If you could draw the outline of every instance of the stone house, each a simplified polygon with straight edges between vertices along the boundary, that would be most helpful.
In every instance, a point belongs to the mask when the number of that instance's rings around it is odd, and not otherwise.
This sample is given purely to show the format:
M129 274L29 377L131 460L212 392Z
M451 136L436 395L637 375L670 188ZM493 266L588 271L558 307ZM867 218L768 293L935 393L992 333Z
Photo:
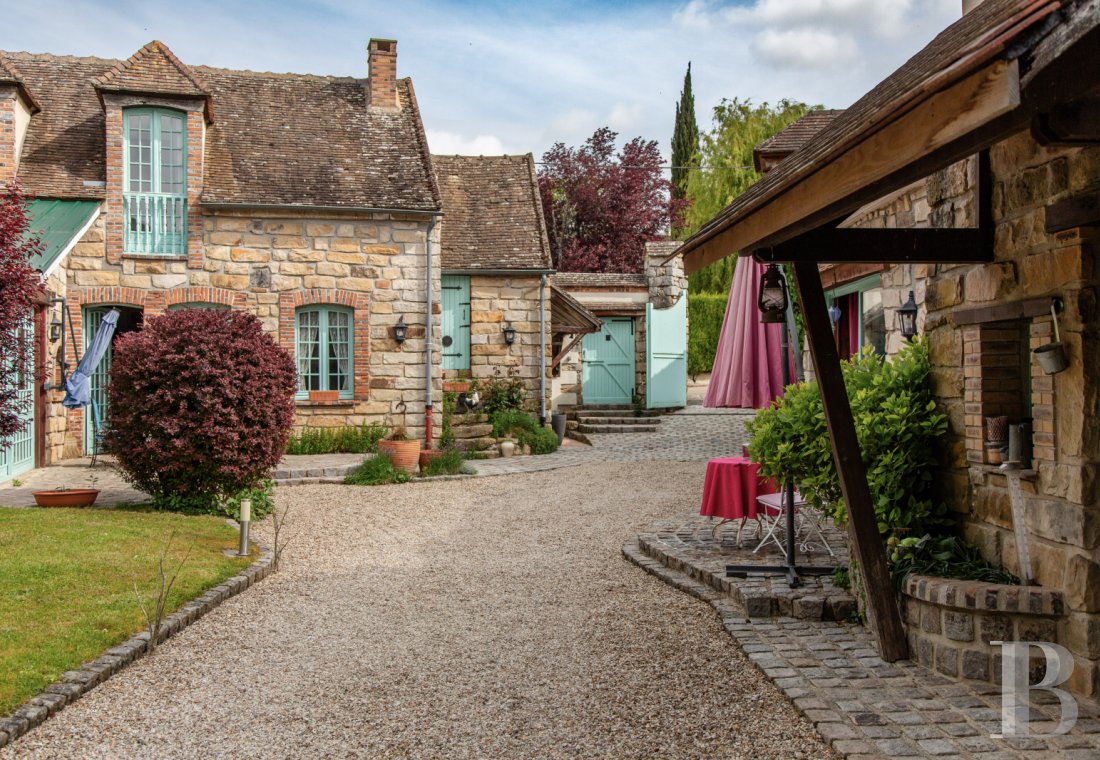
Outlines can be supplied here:
M297 400L298 424L322 426L403 421L397 410L404 405L410 432L423 436L439 371L439 345L425 340L440 323L439 218L443 210L412 83L396 77L396 41L370 40L367 79L237 71L186 65L161 42L151 42L126 61L16 52L0 54L0 185L18 181L33 201L33 226L49 244L42 267L55 302L40 306L34 336L39 364L55 385L65 364L71 369L108 307L121 310L119 332L138 328L143 318L183 307L244 309L258 316L267 332L296 357L301 382ZM61 392L34 387L33 454L0 476L89 450L92 416L60 407ZM108 357L92 383L102 413ZM407 326L406 340L396 341L394 325Z
M545 421L549 390L545 380L550 352L551 302L547 278L552 272L548 238L539 197L533 156L432 156L445 216L441 224L441 364L444 380L517 377L523 380L538 416Z
M642 273L588 273L560 272L553 275L555 320L560 322L553 328L553 403L554 409L588 405L628 406L636 401L648 408L685 406L686 402L686 300L687 281L678 252L679 242L657 241L646 244L646 270ZM558 312L578 315L571 321L557 318Z
M864 569L876 564L875 530L862 519L865 480L851 463L850 417L835 402L839 374L824 294L852 273L876 268L882 286L886 353L902 344L894 317L899 300L912 290L931 355L934 392L949 421L948 441L937 480L966 537L988 560L1038 584L1029 588L911 577L901 598L904 628L890 594L869 594L883 656L905 653L948 676L995 681L999 654L991 640L1053 641L1069 649L1076 663L1064 687L1077 695L1100 697L1100 506L1096 486L1100 448L1094 419L1100 394L1096 297L1100 280L1095 264L1100 220L1100 141L1095 114L1100 110L1100 90L1080 72L1095 70L1100 49L1100 6L1091 0L1065 3L990 0L966 4L967 13L894 74L831 122L684 245L689 272L735 249L765 260L792 262L803 297L810 343L835 444L852 520L854 546ZM1014 503L1009 473L999 467L987 438L987 418L1001 416L1025 426L1019 497ZM1055 321L1068 366L1048 374L1034 350L1055 342Z

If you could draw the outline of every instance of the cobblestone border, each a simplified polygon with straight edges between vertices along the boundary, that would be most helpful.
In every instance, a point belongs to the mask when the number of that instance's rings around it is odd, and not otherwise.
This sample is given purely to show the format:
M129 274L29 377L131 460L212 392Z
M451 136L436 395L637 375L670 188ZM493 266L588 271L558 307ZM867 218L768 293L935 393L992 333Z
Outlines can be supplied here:
M124 642L107 650L100 657L84 664L78 669L62 673L60 679L7 716L0 719L0 748L4 747L46 720L134 662L146 656L146 646L149 639L149 631L142 631ZM184 604L164 619L158 644L166 641L226 601L271 574L273 553L258 543L252 542L263 552L256 561L239 573Z

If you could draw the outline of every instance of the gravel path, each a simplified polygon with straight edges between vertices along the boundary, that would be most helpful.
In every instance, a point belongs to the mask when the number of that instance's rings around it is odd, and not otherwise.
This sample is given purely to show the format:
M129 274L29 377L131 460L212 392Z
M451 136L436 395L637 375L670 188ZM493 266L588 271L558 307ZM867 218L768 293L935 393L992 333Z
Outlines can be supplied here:
M294 537L281 572L229 602L4 751L0 757L149 757L400 757L831 758L808 724L744 657L710 608L643 573L620 557L621 544L653 520L690 510L700 497L703 463L590 464L552 472L386 487L305 486L279 489L278 500L291 506Z

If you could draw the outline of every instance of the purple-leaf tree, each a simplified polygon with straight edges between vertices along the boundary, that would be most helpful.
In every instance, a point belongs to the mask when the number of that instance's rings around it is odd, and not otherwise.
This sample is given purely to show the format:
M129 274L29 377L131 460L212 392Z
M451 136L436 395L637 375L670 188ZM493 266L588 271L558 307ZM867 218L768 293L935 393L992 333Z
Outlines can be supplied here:
M19 380L32 370L31 342L27 338L30 334L34 304L41 296L40 278L29 263L32 256L39 252L41 244L37 237L28 235L29 224L25 199L17 185L12 183L0 195L0 446L11 436L20 431L25 424L21 416L25 412L24 405L18 395Z
M605 127L597 130L580 148L568 147L559 142L543 155L539 178L539 187L548 228L555 268L561 271L596 272L643 272L645 243L662 238L670 225L676 223L685 201L672 198L670 182L662 177L662 159L656 142L636 137L615 153L616 132Z

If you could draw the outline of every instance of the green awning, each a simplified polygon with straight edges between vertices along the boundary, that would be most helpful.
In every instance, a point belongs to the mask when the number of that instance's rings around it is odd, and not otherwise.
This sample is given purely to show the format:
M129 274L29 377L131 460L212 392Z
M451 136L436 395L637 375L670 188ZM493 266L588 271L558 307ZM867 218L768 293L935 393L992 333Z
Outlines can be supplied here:
M30 264L37 271L46 272L60 256L70 250L89 225L100 207L101 201L75 200L35 199L27 203L30 233L39 235L42 243L42 253L31 258Z

